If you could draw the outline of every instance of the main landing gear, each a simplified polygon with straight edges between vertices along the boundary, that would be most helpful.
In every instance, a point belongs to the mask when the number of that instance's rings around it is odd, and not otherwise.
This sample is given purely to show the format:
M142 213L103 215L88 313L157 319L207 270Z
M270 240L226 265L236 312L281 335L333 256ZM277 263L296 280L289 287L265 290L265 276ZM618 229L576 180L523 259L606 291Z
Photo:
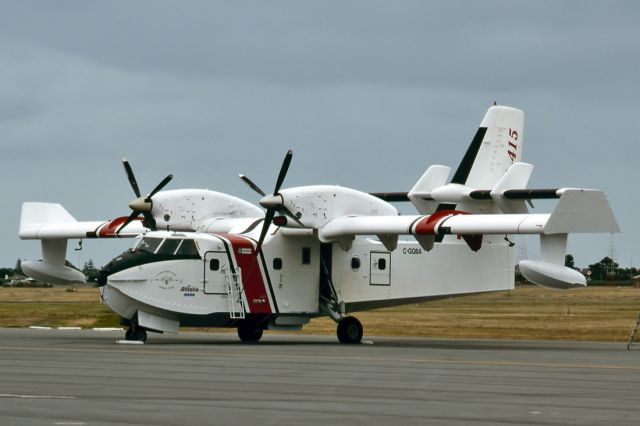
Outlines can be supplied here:
M261 338L263 334L263 328L253 322L247 320L239 322L237 331L238 336L242 342L258 342Z
M363 326L357 318L348 316L342 318L338 321L337 332L337 337L341 343L353 344L360 343L362 339L363 333Z

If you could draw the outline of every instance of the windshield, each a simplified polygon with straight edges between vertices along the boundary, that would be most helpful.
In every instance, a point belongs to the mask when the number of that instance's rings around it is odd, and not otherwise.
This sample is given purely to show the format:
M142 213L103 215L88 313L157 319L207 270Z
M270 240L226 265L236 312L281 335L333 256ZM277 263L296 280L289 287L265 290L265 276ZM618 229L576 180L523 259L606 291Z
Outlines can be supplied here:
M130 251L136 250L135 249L142 239L143 237L141 236L137 236L131 244L129 248Z
M144 237L140 242L135 248L136 251L141 251L150 253L154 253L157 248L164 239L158 238Z
M180 243L182 241L179 239L166 239L157 252L157 254L173 254Z
M198 250L197 242L192 239L145 237L137 237L131 248L114 259L102 268L99 281L99 285L105 285L107 276L132 267L157 262L192 259L193 260L201 259Z
M181 244L176 253L176 255L191 256L198 256L198 250L194 241L195 240L183 240L182 244Z

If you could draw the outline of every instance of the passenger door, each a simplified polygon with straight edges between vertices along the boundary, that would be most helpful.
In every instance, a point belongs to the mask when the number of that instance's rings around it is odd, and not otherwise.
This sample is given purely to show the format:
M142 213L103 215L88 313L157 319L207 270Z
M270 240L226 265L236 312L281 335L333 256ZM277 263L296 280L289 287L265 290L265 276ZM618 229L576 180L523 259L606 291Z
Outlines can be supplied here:
M205 253L204 262L204 277L203 292L206 294L227 294L227 289L228 277L231 272L227 253L223 251L210 251Z

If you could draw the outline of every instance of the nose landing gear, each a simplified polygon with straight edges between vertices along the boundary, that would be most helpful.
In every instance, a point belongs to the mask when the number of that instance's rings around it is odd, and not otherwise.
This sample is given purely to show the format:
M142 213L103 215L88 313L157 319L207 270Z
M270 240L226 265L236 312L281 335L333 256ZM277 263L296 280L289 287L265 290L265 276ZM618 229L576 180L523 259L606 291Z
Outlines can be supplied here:
M147 334L145 329L141 327L137 327L134 329L133 327L128 329L125 333L125 339L129 341L137 341L146 342L147 338Z
M122 321L128 323L129 327L125 333L125 340L130 341L137 341L146 342L147 338L147 333L145 328L140 326L137 320L137 315L132 319L127 321L125 320Z
M362 339L363 333L363 326L357 318L349 316L347 316L340 319L338 323L337 330L337 334L338 338L341 343L353 344L360 343Z

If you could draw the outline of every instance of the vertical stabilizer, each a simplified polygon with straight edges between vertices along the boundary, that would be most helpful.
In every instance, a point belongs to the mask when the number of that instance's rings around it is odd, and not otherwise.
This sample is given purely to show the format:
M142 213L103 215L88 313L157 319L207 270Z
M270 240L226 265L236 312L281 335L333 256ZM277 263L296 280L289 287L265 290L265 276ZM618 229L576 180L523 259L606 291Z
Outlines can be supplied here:
M518 109L504 106L493 106L488 109L477 131L451 182L469 187L478 189L493 188L514 162L521 161L522 156L523 142L524 112Z
M421 214L430 214L434 212L439 203L431 198L431 192L435 189L444 185L445 185L451 171L450 167L438 165L431 165L426 171L410 191L407 196Z

